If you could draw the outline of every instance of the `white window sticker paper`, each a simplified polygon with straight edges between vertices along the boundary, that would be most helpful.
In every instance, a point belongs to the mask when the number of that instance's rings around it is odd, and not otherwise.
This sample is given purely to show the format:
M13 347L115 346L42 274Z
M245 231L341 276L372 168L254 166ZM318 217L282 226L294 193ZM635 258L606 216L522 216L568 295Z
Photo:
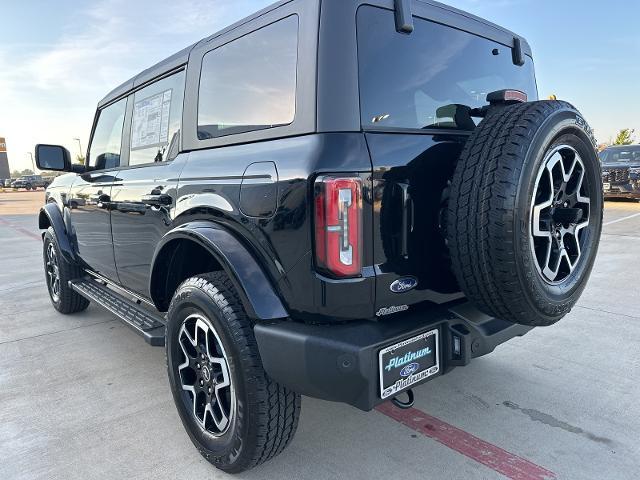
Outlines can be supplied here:
M171 98L172 90L170 89L139 101L134 104L131 149L133 150L165 145L168 143L169 118L171 107Z

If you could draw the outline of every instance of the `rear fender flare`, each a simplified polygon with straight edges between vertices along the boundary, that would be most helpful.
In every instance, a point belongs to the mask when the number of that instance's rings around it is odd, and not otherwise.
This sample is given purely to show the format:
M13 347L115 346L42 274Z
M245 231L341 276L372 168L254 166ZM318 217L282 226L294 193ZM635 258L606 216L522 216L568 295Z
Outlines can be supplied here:
M267 320L280 319L288 317L287 312L269 279L255 258L232 233L220 225L209 221L195 221L180 225L167 233L159 243L153 257L149 289L154 303L158 306L158 299L154 297L154 289L160 269L157 262L163 257L163 250L168 247L170 243L179 239L185 239L196 243L208 251L216 260L231 279L250 318L261 320Z

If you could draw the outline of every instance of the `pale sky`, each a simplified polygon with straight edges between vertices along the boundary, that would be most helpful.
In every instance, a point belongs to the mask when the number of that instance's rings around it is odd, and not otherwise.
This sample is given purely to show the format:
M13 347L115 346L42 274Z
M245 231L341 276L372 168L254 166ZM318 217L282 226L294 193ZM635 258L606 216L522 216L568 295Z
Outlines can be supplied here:
M0 137L6 137L11 169L32 168L28 153L32 152L36 143L64 144L74 156L80 152L74 137L79 137L85 151L97 102L114 87L146 68L192 43L269 4L272 0L56 0L33 0L23 1L1 0L0 54ZM640 2L635 0L449 0L449 4L478 15L508 28L527 38L533 50L541 99L552 93L575 104L587 118L600 142L609 140L621 128L635 128L640 141L640 96L637 91L640 77L640 62L637 58L640 51Z

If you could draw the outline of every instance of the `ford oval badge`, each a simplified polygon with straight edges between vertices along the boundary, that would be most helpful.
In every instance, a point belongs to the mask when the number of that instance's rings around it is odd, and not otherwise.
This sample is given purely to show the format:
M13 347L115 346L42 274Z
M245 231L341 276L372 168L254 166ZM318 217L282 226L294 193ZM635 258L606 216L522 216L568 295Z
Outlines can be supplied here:
M395 293L403 293L408 291L414 288L418 285L418 280L414 277L404 277L394 281L390 286L390 290Z
M416 372L419 368L420 367L419 363L414 363L407 365L401 370L400 375L405 378L411 375Z

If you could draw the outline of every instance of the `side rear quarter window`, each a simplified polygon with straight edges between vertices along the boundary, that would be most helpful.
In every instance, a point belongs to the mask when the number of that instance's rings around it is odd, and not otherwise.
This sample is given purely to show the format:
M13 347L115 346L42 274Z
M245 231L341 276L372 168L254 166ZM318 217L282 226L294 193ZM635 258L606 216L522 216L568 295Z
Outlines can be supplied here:
M131 166L171 160L176 156L179 150L185 79L185 70L181 71L159 80L133 94L133 107L132 112L129 162Z
M93 135L89 151L89 166L97 170L110 168L114 168L120 165L120 161L123 127L126 109L126 99L123 99L100 110L98 120Z
M298 15L292 15L212 50L203 56L199 88L197 134L200 140L288 125L294 121L296 109L296 83L298 35Z

